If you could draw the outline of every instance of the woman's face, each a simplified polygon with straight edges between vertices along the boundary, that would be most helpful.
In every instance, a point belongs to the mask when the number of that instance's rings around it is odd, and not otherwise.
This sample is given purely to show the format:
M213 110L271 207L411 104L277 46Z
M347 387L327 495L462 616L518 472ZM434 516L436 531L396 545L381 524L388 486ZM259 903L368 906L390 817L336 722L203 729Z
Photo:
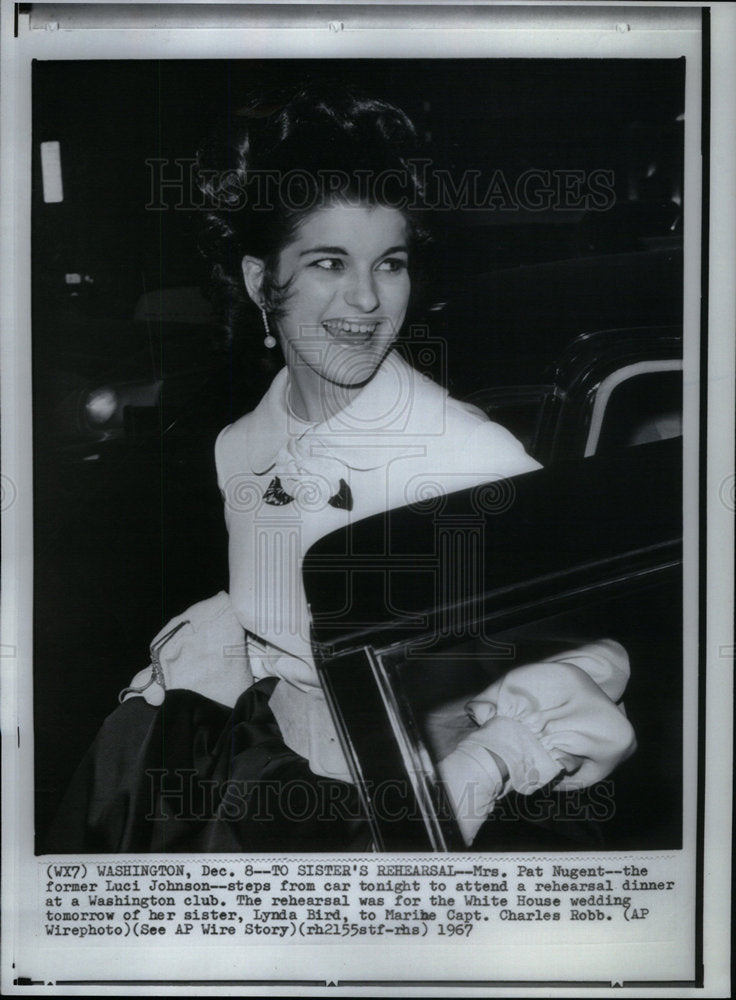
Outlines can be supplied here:
M410 291L406 220L400 211L389 207L337 204L316 210L301 223L294 240L280 254L277 277L278 284L289 283L283 312L277 323L292 378L308 381L315 376L341 386L359 386L371 378L398 334L406 312Z

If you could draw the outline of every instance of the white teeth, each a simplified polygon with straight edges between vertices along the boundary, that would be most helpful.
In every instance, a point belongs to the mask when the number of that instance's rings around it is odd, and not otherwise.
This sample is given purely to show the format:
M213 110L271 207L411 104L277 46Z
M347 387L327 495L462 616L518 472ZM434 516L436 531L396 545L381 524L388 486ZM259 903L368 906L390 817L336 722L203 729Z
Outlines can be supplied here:
M378 324L373 322L369 324L352 322L345 320L327 321L323 324L329 332L333 333L356 334L370 334L374 332Z

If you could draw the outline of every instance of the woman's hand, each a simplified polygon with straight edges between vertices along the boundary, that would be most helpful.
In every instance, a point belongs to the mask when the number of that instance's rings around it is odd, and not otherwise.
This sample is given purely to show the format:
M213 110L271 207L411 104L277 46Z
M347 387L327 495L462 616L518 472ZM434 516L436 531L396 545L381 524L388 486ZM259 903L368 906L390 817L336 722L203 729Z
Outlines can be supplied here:
M213 597L194 605L181 615L172 618L154 638L151 644L152 664L135 675L129 686L121 695L121 701L141 695L150 705L157 706L163 702L166 690L181 689L193 691L230 707L234 706L241 693L254 682L248 662L244 630L235 616L228 594L224 590Z
M496 799L501 797L508 777L508 770L503 760L499 756L479 742L466 738L438 766L442 782L465 843L471 845L478 830L492 810Z
M530 794L559 778L555 787L563 791L586 787L606 777L618 764L632 754L636 746L635 735L622 706L613 699L622 694L629 672L628 657L622 646L608 639L548 660L514 669L465 706L477 728L466 735L439 765L439 771L466 843L470 844L496 800L512 789L522 794Z

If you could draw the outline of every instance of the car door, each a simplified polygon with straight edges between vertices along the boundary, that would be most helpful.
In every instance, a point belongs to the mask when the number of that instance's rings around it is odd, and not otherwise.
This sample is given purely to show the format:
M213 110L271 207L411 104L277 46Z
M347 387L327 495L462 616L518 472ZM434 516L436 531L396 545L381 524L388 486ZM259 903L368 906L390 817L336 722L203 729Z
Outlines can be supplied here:
M510 797L500 801L474 841L472 850L675 848L680 842L682 670L681 577L680 444L674 439L554 467L507 481L514 499L501 510L478 488L370 518L319 541L305 558L304 579L313 619L313 646L320 675L378 848L387 851L464 849L436 769L463 724L463 704L512 667L538 661L579 644L607 637L621 643L629 655L632 675L624 703L640 744L634 755L606 780L583 792L560 794L549 788L529 797Z

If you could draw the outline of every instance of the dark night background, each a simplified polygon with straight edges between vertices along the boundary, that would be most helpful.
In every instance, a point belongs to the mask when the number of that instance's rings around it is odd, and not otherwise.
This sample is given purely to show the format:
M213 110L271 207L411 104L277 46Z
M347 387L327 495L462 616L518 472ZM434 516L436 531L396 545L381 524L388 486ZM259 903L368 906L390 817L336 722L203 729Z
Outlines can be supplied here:
M529 265L671 246L681 239L676 211L681 202L684 63L679 60L475 60L245 61L35 62L34 71L33 309L35 522L35 697L37 849L73 769L128 680L148 662L147 643L169 617L227 585L224 532L211 452L215 431L254 405L271 376L258 359L221 346L216 319L191 317L136 316L136 302L162 288L200 288L205 277L195 244L201 211L151 211L151 160L188 159L214 122L238 108L247 94L322 75L350 82L403 107L419 128L433 162L459 176L465 170L500 171L511 181L528 169L613 172L616 207L593 216L581 210L437 212L426 318L433 332L446 339L450 365L445 374L457 395L505 380L476 353L490 335L470 321L450 329L432 304L459 304L509 270L522 277ZM147 355L153 367L185 356L201 374L178 418L176 433L154 435L154 443L86 453L59 430L59 400L96 381L108 383L117 369L136 372ZM591 328L589 314L601 314L600 327L627 321L676 323L681 315L678 294L643 281L636 295L602 275L585 297L560 284L531 319L514 318L517 359L542 358L556 336ZM65 199L60 205L43 203L38 143L54 140L60 141ZM84 276L80 285L67 283L69 274Z

